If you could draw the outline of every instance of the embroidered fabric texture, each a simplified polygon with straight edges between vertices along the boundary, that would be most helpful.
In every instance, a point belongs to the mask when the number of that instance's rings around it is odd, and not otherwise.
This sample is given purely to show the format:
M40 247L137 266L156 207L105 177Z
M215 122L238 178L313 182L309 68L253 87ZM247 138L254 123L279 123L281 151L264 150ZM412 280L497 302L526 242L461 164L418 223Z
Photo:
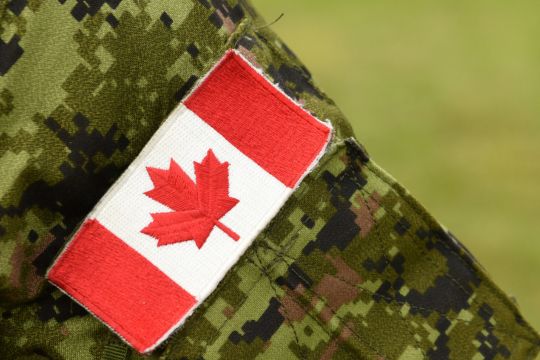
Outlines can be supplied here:
M278 211L302 179L316 164L324 152L331 136L331 126L316 119L274 86L235 51L228 51L188 97L167 119L136 159L89 215L85 223L49 271L48 279L71 296L104 322L140 352L149 352L169 336L214 289L229 270Z

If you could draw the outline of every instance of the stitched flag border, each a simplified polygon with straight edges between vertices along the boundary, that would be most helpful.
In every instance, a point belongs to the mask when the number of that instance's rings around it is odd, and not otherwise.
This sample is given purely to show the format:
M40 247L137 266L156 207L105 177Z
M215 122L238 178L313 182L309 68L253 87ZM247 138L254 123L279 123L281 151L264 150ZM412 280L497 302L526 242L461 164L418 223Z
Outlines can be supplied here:
M231 49L209 72L179 106L172 112L131 165L98 203L49 270L47 276L50 282L81 304L139 352L149 352L167 338L206 298L283 205L306 174L313 168L324 153L332 135L332 125L318 120L293 101L237 52Z

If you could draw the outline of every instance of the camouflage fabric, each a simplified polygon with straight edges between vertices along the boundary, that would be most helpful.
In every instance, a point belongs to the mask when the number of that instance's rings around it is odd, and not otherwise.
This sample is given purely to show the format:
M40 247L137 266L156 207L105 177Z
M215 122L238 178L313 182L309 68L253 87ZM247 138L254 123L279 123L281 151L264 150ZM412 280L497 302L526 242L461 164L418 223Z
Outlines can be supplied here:
M320 118L331 118L336 132L330 151L204 304L169 341L146 358L181 359L240 359L247 358L318 359L343 358L360 359L533 359L540 348L540 338L521 316L513 303L497 288L474 259L449 232L439 225L404 189L375 165L352 137L350 126L332 101L313 84L307 70L246 3L226 0L142 1L131 0L71 1L12 0L0 2L0 259L0 359L141 359L109 330L69 298L45 282L44 273L72 231L137 154L178 101L230 46L237 48L291 96Z
M306 179L294 196L226 278L219 289L171 342L165 354L175 358L232 358L238 355L242 358L355 359L459 359L532 358L537 350L538 339L522 319L514 306L485 275L465 249L444 229L400 186L371 161L352 139L334 144L333 150L324 158L320 167Z

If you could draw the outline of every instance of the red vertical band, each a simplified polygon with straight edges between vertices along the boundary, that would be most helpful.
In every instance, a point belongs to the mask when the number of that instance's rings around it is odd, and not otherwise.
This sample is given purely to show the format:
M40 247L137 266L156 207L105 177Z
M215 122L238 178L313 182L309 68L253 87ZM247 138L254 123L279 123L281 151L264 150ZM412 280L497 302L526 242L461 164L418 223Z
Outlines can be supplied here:
M247 156L287 186L294 187L323 149L329 137L330 128L313 117L276 88L237 54L231 51L224 58L193 93L183 103Z
M164 274L160 270L95 220L88 220L78 232L65 251L50 270L48 276L49 280L66 292L109 326L140 352L144 352L157 343L159 339L174 328L180 320L196 303L195 298L179 286Z

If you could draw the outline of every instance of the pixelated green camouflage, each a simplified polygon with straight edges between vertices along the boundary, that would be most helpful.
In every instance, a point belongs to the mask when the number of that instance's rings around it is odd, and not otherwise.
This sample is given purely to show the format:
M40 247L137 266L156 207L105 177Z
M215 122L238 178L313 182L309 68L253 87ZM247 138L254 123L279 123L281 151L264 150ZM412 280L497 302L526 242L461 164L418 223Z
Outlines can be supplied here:
M309 72L245 2L221 0L144 1L128 0L16 0L0 2L0 219L0 359L342 359L533 359L540 348L540 338L521 316L513 303L497 288L472 256L392 179L376 166L354 140L348 123L333 102L312 83ZM287 93L320 118L330 118L336 131L330 151L213 293L179 331L153 353L144 357L131 350L109 329L43 279L46 270L81 220L134 158L174 106L230 47L236 47Z
M354 140L335 143L317 170L306 179L287 204L204 305L171 340L165 354L171 358L202 358L321 359L524 359L533 358L537 350L538 338L520 316L515 307L486 276L471 257L448 232L432 219L420 205L366 156Z

